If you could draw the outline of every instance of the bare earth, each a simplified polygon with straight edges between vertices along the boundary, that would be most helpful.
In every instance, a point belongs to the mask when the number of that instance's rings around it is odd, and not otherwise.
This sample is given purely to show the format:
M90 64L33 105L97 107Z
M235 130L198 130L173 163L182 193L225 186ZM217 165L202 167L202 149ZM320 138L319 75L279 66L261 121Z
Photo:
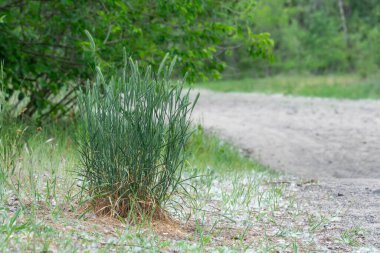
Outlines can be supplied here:
M298 180L317 179L318 183L301 185L297 197L305 206L311 209L320 209L332 214L338 210L346 210L339 225L345 228L353 228L358 226L367 230L367 242L380 249L380 102L366 100L356 101L295 97L290 97L279 95L270 95L242 93L218 93L200 89L201 96L193 116L196 122L200 123L207 129L214 131L240 148L247 154L260 162L285 173L290 178L294 177Z

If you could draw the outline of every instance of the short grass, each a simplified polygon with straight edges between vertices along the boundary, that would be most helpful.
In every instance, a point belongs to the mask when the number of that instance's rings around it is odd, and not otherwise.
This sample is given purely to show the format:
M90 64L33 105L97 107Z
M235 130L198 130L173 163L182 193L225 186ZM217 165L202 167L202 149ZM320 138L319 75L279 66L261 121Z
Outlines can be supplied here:
M364 245L363 238L351 231L343 231L336 228L334 216L305 208L295 198L296 192L300 190L296 182L291 182L268 170L263 166L243 156L238 149L197 127L187 148L189 155L184 175L188 180L183 190L187 194L174 197L166 206L174 221L153 222L149 221L140 225L128 225L125 220L103 217L98 217L91 212L82 212L81 204L86 200L86 195L82 193L77 176L74 172L79 164L79 157L76 151L73 136L75 129L74 122L65 122L60 124L66 127L46 126L41 128L28 124L14 124L1 130L1 139L6 135L17 142L15 146L19 147L14 158L15 173L6 178L0 202L0 252L125 252L130 251L147 252L289 252L329 251L328 247L337 247L343 252L350 252ZM4 147L0 150L8 152L11 146ZM336 238L329 241L325 238Z
M284 76L279 76L257 79L228 80L204 82L195 84L195 87L201 88L205 88L217 91L226 92L256 92L272 94L273 93L278 93L287 95L334 98L359 99L380 99L380 79L379 75L366 78L362 78L357 75L330 75L322 76L302 75Z
M193 134L187 147L188 155L188 163L193 167L201 169L207 168L221 172L242 171L267 171L270 169L247 157L239 150L236 147L232 146L227 142L222 140L213 133L206 133L202 126L198 125L194 130Z

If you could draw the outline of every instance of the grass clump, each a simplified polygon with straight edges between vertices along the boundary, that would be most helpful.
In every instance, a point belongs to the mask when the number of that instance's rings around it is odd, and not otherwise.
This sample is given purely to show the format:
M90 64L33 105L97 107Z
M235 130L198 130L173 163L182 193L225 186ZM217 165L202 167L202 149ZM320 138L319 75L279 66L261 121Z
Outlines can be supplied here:
M183 91L183 82L171 83L170 77L174 64L174 61L168 67L164 60L157 73L149 67L143 72L136 62L128 60L121 74L106 81L99 68L95 84L79 95L79 107L81 127L79 138L82 167L80 173L84 181L84 185L93 200L93 206L98 214L129 218L133 215L162 215L161 207L178 188L182 183L181 173L185 162L184 148L190 136L190 115L196 102L190 102L189 91Z

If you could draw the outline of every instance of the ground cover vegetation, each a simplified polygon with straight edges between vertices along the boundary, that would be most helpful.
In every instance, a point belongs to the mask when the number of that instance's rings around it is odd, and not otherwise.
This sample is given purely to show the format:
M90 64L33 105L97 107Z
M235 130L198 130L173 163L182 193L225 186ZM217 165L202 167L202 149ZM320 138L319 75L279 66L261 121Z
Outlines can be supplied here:
M292 183L286 181L279 175L241 155L240 151L224 141L219 140L215 135L205 133L201 126L196 127L186 146L187 153L185 166L183 172L183 178L190 178L182 190L182 194L175 195L162 206L170 214L171 220L156 220L147 215L134 226L122 219L99 215L82 208L92 200L83 189L77 174L80 155L77 151L75 136L78 122L61 122L61 127L54 125L39 126L30 122L25 122L11 125L1 131L2 139L6 137L13 145L0 145L1 154L8 153L8 160L1 156L1 168L6 172L2 178L0 210L0 231L1 235L0 248L2 252L48 251L59 252L87 251L102 252L123 252L131 250L146 252L173 251L197 252L201 251L238 252L249 250L260 252L284 251L293 252L303 252L318 249L324 251L335 249L343 251L360 250L372 250L365 247L365 230L359 227L348 230L339 227L339 218L347 211L338 209L331 213L321 210L313 210L296 197L297 192L314 183L300 181ZM132 223L139 217L131 215Z

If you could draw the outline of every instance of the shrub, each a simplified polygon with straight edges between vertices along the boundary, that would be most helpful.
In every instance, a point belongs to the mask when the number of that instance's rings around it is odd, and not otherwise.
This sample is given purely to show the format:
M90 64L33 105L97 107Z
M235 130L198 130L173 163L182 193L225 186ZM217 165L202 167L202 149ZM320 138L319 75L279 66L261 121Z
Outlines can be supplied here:
M172 55L179 55L178 74L188 72L191 79L203 79L207 77L218 78L225 67L222 56L228 48L241 47L245 49L244 54L254 58L268 55L273 47L268 33L258 34L252 33L250 29L255 18L251 13L254 8L252 0L230 1L211 0L203 1L178 0L174 1L160 0L118 0L106 1L94 0L89 5L87 1L42 1L0 0L0 61L4 59L8 79L12 80L7 87L7 98L17 91L21 92L17 99L22 101L27 100L25 115L45 119L49 116L59 118L71 110L74 105L74 91L92 75L93 58L84 32L87 28L94 36L98 46L96 54L102 59L102 67L111 69L123 62L120 52L123 48L146 66L150 64L157 67L168 49Z
M157 74L149 67L143 72L136 62L129 60L125 65L124 69L117 77L113 77L106 81L99 68L95 84L79 94L78 100L81 123L79 139L82 167L80 174L84 181L84 185L93 200L93 206L97 214L127 217L131 214L146 215L162 215L162 205L172 194L176 192L181 184L181 174L184 164L184 148L189 138L190 115L196 102L190 102L189 91L183 91L183 81L174 84L169 80L175 62L168 66L162 61Z

